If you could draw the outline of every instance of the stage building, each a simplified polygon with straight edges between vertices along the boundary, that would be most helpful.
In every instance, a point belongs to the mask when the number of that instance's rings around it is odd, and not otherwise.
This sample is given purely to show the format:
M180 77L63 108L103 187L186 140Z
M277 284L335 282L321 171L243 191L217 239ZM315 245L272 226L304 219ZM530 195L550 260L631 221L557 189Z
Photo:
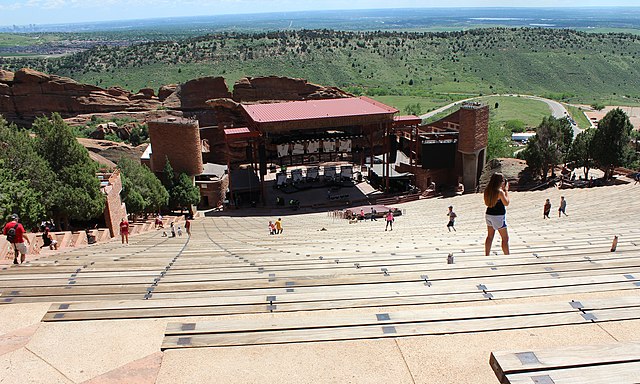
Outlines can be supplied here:
M148 123L152 149L147 150L145 160L155 172L161 172L168 158L176 171L189 173L200 188L203 199L201 206L219 206L222 199L230 203L265 203L265 176L269 173L278 173L276 179L277 184L314 181L320 178L343 179L353 176L351 165L358 165L372 173L364 176L378 180L378 188L386 192L391 192L390 184L397 190L397 183L389 183L396 176L423 190L434 182L440 185L456 185L460 179L468 191L475 190L485 159L488 124L488 107L477 104L464 104L459 110L439 121L426 125L417 116L395 116L399 110L366 97L341 98L271 103L235 103L235 111L220 113L220 101L216 100L218 126L199 127L196 120L171 117ZM336 164L342 165L340 173L336 173ZM306 176L298 167L306 166Z

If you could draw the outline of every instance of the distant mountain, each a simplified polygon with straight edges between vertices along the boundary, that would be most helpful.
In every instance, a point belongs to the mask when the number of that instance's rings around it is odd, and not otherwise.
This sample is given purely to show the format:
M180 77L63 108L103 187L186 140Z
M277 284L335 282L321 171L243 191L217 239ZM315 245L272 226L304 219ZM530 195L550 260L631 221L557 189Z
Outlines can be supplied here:
M198 34L228 31L266 31L296 29L381 30L463 29L471 27L492 26L527 27L536 26L579 29L605 29L609 28L640 29L640 7L587 7L585 8L435 8L348 10L207 16L135 20L88 23L45 25L7 26L0 27L0 32L16 33L43 32L72 32L163 31Z

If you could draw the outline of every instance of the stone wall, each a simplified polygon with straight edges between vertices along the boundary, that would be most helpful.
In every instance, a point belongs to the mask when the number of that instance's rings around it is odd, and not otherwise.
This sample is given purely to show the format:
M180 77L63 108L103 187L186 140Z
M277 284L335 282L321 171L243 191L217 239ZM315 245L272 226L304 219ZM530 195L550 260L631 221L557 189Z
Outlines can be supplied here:
M108 180L109 184L105 187L103 187L103 192L106 196L106 204L104 213L105 217L105 221L110 233L111 237L119 236L119 224L122 218L126 218L127 216L126 206L122 201L120 195L122 188L122 183L119 170L117 170L112 174L111 174Z
M228 177L229 176L225 175L217 181L209 182L202 182L196 181L196 185L198 186L200 193L201 197L206 197L208 202L207 206L203 206L203 208L218 207L222 206L226 196L225 197L229 182ZM201 199L201 203L204 204L205 199Z
M151 162L151 169L155 172L162 172L168 158L175 173L184 172L190 176L199 175L203 172L202 149L198 121L182 118L168 117L157 120L148 122L150 140L152 144Z
M458 151L465 153L474 153L479 150L487 147L488 141L489 109L488 105L472 104L463 104L459 111L460 120Z
M435 182L438 189L444 185L451 186L457 184L457 174L451 169L440 169L434 170L428 169L424 169L420 167L412 167L406 164L401 164L395 169L399 172L407 172L415 174L415 185L420 191L424 191L430 186L430 182Z

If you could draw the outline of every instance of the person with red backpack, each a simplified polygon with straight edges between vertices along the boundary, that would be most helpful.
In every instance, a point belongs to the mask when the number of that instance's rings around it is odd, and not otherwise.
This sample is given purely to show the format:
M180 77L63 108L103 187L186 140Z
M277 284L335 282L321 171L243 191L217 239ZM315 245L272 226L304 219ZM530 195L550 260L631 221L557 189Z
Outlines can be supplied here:
M20 263L24 263L28 252L28 248L25 244L25 240L30 246L30 240L24 235L26 231L23 226L19 222L19 217L15 214L11 216L11 221L4 226L3 230L3 234L7 237L7 241L13 245L14 251L14 264L19 264L18 257L21 253L21 259Z

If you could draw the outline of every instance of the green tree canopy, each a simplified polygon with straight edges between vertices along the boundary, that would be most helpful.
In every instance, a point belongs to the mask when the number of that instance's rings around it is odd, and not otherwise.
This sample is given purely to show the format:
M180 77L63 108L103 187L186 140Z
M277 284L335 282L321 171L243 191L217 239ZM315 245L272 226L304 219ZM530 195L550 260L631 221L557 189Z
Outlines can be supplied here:
M571 125L567 119L563 118L560 119L550 116L544 118L536 130L536 134L528 143L527 147L523 153L523 156L532 172L541 175L545 180L550 170L553 174L553 169L557 165L565 160L573 138L573 131Z
M169 201L169 194L158 178L145 166L129 158L122 158L118 163L121 173L123 188L122 196L129 213L140 214L144 214L159 210L167 205Z
M200 194L198 188L193 183L192 179L186 173L180 173L176 179L175 184L170 193L171 199L174 204L182 210L189 207L189 206L198 204L200 200Z
M595 133L595 129L587 129L577 135L571 146L568 156L568 160L574 162L576 166L582 167L583 169L585 179L588 179L589 170L593 167L594 163L591 148L593 138Z
M38 152L35 140L30 136L28 132L13 125L8 125L6 121L0 117L0 159L4 161L4 168L10 171L16 180L23 180L27 182L31 189L40 193L41 197L41 202L47 211L52 204L51 192L54 186L52 186L55 176L48 164Z
M494 122L489 124L488 134L487 157L487 161L495 158L506 157L513 157L513 152L510 146L511 138L511 132L503 128L497 123Z
M100 183L96 176L97 166L90 158L86 149L78 143L71 129L64 121L59 114L53 114L52 119L42 118L37 119L33 126L37 134L36 145L39 151L55 174L51 196L53 200L50 210L57 221L61 219L66 222L70 219L87 220L100 215L104 211L105 200L100 190Z
M632 126L626 113L620 109L616 108L607 113L599 123L593 138L591 150L595 161L600 168L604 170L606 180L612 176L614 167L625 165L631 154L631 149L629 145Z
M9 214L18 213L25 228L35 228L45 216L45 207L42 201L42 194L37 190L32 188L28 181L18 179L11 169L5 167L4 161L0 159L0 220L4 220Z
M420 103L414 103L412 104L405 105L404 112L410 115L420 116L422 113L422 108Z

